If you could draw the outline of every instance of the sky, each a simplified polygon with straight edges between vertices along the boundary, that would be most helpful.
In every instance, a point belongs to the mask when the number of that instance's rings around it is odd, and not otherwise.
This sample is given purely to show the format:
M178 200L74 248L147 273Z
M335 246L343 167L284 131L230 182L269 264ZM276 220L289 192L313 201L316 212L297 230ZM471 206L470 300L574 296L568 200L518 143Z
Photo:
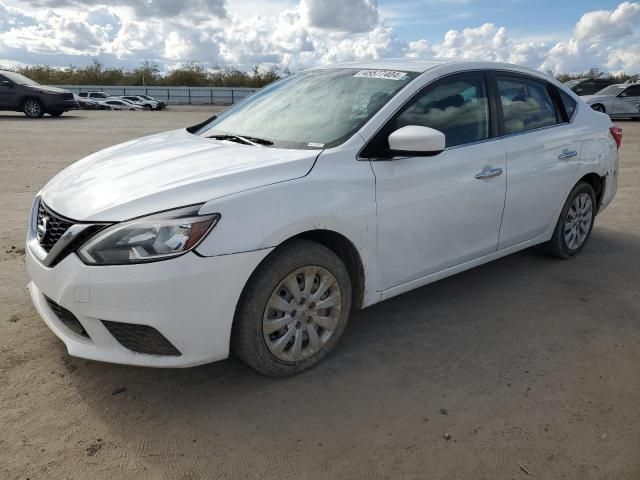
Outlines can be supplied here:
M597 67L604 71L640 73L640 2L597 0L206 0L0 0L0 65L45 64L55 66L88 65L95 57L107 66L134 68L146 60L157 63L164 72L185 62L197 62L209 67L237 66L246 70L255 64L276 65L295 71L320 64L385 57L460 58L506 61L554 72L574 73Z

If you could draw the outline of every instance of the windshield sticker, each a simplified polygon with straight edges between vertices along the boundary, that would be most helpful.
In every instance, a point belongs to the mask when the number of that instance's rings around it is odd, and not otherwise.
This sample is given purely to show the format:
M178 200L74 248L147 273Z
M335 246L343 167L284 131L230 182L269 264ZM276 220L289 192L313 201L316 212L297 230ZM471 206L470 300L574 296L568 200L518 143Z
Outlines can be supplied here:
M322 148L324 147L324 143L308 143L308 145L306 146L313 148Z
M402 80L408 75L404 72L395 71L379 70L361 70L354 75L354 77L363 78L371 78L393 80Z

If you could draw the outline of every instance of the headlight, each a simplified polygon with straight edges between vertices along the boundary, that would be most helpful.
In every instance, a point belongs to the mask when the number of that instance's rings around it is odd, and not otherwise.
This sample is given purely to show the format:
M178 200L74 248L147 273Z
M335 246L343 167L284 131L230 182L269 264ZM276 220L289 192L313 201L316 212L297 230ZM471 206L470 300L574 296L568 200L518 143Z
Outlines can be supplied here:
M220 218L220 214L197 215L198 206L161 213L114 225L98 233L79 248L78 254L85 263L92 265L116 265L142 263L162 260L179 256L195 248L215 226Z

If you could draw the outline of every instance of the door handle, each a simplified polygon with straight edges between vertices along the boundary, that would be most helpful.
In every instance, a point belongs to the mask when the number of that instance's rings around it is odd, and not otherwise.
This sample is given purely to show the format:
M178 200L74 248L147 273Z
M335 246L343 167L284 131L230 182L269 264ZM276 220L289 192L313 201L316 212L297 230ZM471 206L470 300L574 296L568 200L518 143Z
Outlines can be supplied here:
M563 160L574 157L578 155L577 151L566 151L562 153L556 157L560 160Z
M477 179L485 179L495 177L500 175L504 172L502 168L494 168L492 169L484 170L481 172L475 175L476 180Z

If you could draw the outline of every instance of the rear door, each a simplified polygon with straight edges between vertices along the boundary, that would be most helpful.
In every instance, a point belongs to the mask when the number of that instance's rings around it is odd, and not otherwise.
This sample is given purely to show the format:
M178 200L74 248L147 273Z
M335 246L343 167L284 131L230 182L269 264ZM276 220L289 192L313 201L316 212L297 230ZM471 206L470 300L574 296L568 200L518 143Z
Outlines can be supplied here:
M376 179L376 200L378 216L379 263L381 275L381 289L385 290L491 253L496 251L506 189L505 168L506 154L499 140L495 139L486 78L483 72L448 76L426 87L404 106L376 135L363 151L363 156L369 157ZM434 128L446 134L446 149L438 155L430 157L388 157L388 135L397 129L408 125L416 125Z
M622 116L626 115L633 116L640 116L640 85L632 85L628 87L616 97L613 107L613 114L617 116Z
M541 235L551 223L555 224L557 214L564 202L576 174L580 152L580 141L569 120L557 89L549 83L536 77L512 73L496 73L496 86L499 96L498 103L502 111L501 131L507 154L507 191L504 215L500 235L499 248L503 249L535 238Z

